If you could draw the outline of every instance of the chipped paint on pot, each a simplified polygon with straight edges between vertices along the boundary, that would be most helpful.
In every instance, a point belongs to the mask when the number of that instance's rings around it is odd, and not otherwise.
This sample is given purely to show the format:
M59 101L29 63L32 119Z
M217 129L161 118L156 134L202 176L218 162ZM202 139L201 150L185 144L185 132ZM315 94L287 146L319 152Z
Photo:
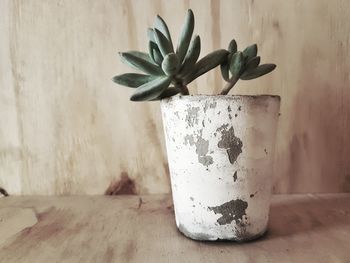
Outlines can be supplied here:
M241 241L247 241L261 236L267 229L268 217L271 193L272 167L276 129L280 103L280 97L264 95L260 96L211 96L199 95L197 96L178 96L162 100L161 105L171 180L176 222L177 226L181 232L192 239L203 240L215 240L219 239Z

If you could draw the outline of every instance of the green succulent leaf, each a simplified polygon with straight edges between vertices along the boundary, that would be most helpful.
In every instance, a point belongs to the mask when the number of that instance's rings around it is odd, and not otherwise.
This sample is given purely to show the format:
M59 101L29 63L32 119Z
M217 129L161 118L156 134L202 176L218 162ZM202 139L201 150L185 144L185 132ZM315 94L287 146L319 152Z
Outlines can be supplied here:
M181 90L179 88L175 87L169 87L163 91L157 98L151 100L153 101L160 100L166 98L171 97L181 92Z
M227 58L220 66L222 76L225 81L229 81L229 63L231 59L232 55L231 53L229 54L228 54Z
M142 101L151 100L156 98L170 85L171 81L171 77L165 76L166 77L163 76L146 83L136 89L136 92L131 96L130 100L133 101Z
M153 28L148 28L147 30L147 34L149 41L154 42L152 43L156 43L155 36L154 37L154 32Z
M149 41L148 45L149 55L151 58L153 62L157 64L155 61L153 54L153 48L155 47L153 42Z
M269 73L275 69L277 65L273 64L263 64L249 71L247 71L242 74L240 78L243 80L249 80L254 79Z
M229 81L229 70L228 63L226 62L222 63L220 66L221 74L223 78L225 81Z
M192 40L187 53L183 62L182 66L180 70L179 77L182 77L186 75L192 71L193 67L197 61L200 54L201 46L200 38L198 35Z
M178 72L179 68L179 61L175 53L169 53L169 54L165 56L163 61L162 64L162 68L165 74L169 76L173 76L174 75Z
M154 29L155 37L156 42L163 57L165 57L167 54L172 53L174 52L173 48L170 42L158 29Z
M151 58L148 53L137 51L127 51L129 52L125 52L123 53L127 53L140 58L147 61L151 63L153 63L152 59Z
M186 85L191 82L198 77L212 69L221 64L226 58L229 53L227 50L221 49L210 53L198 61L195 65L193 70L190 74L185 77L184 81L185 85Z
M257 56L257 46L258 45L254 44L249 46L243 51L243 55L249 60L252 59L252 58Z
M256 56L258 57L254 57L247 62L245 67L244 70L245 71L250 71L255 68L258 67L259 63L260 65L260 56Z
M157 45L157 44L151 41L149 41L149 53L154 63L158 64L156 65L161 65L163 58Z
M153 56L155 61L158 65L162 65L161 64L163 60L163 57L158 47L155 49L153 49Z
M123 62L134 68L142 71L149 74L154 75L162 75L164 74L160 67L152 62L150 57L148 54L140 52L132 51L130 52L125 52L119 53Z
M171 36L168 28L164 20L158 15L157 14L157 18L156 16L154 27L160 31L168 40L170 44L172 50L173 50L173 46Z
M232 57L230 63L229 69L232 75L232 77L237 78L239 77L242 72L244 65L244 60L243 53L239 51L232 55Z
M186 15L185 22L182 29L181 35L180 35L176 53L179 59L180 63L182 63L186 55L191 39L194 28L194 17L193 13L191 9L189 9Z
M229 44L228 49L229 52L232 53L232 54L237 52L237 44L235 40L236 39L232 39Z
M132 88L136 88L142 85L155 79L156 77L154 76L142 74L134 73L127 73L125 74L124 74L113 77L113 81L118 84Z

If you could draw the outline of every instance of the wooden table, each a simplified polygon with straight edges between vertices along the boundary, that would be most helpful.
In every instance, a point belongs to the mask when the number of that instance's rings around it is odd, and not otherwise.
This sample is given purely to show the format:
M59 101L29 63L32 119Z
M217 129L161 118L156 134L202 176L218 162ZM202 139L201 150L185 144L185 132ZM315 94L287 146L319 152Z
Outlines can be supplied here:
M350 262L350 194L326 194L322 195L274 195L270 216L269 231L264 237L256 241L248 243L216 242L199 242L190 240L178 232L175 226L171 198L167 195L137 196L82 196L60 197L8 197L0 199L0 262L24 262L32 263L43 262L47 263L58 262L183 262L241 262L306 262Z

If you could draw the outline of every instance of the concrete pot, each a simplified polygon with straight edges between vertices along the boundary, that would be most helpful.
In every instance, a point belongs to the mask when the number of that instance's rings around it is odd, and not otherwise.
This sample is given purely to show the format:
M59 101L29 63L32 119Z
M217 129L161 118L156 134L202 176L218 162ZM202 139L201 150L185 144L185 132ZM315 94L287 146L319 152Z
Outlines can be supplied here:
M260 96L211 96L199 95L197 96L177 96L161 101L161 106L169 165L176 223L179 230L188 237L198 240L224 240L245 241L254 239L264 234L267 228L271 192L272 176L272 165L277 124L280 102L280 97L264 95Z

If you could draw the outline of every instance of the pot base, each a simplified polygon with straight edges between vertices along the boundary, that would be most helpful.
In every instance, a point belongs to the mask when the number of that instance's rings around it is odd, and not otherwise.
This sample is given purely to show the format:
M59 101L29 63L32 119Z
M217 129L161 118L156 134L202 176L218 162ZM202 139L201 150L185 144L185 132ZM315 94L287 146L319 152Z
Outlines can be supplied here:
M236 242L240 243L252 241L260 238L264 236L267 232L267 228L265 229L261 232L257 234L253 235L246 233L236 237L228 238L221 238L205 233L193 233L189 231L188 230L184 225L180 224L177 227L180 233L181 233L188 238L198 241L225 241Z

